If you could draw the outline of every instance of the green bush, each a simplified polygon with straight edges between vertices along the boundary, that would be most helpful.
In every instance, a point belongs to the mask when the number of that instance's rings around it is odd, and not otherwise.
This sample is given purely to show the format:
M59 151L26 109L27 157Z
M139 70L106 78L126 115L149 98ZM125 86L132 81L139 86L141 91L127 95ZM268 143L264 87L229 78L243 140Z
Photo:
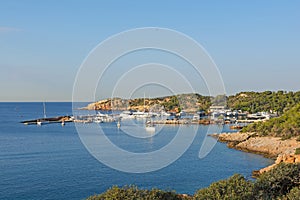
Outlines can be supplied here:
M208 188L201 189L195 194L194 198L199 200L210 199L214 200L233 199L238 200L259 199L263 200L268 199L299 199L300 174L300 164L286 164L282 163L273 169L261 175L255 182L251 182L246 180L240 175L235 175L226 180L222 180L211 184Z
M290 135L284 135L286 136L282 136L281 140L284 140L282 141L290 139L293 137Z
M134 186L125 186L121 188L117 186L113 186L113 187L109 189L105 192L99 195L92 196L87 199L90 200L178 200L191 199L191 198L176 194L174 191L165 191L157 189L148 190L138 189L138 187Z
M226 180L223 180L213 183L207 188L202 189L198 190L194 196L195 199L200 200L205 200L209 199L214 200L236 200L251 199L253 187L253 183L249 181L245 180L246 179L242 176L237 174Z
M299 155L300 153L300 148L296 148L295 153L297 155Z
M295 188L291 189L289 193L281 198L283 200L296 200L300 198L300 188L298 187L293 187Z
M292 188L297 187L300 185L300 164L287 164L281 163L276 167L268 172L267 172L263 174L258 178L254 184L253 195L254 199L275 199L282 196L287 194Z

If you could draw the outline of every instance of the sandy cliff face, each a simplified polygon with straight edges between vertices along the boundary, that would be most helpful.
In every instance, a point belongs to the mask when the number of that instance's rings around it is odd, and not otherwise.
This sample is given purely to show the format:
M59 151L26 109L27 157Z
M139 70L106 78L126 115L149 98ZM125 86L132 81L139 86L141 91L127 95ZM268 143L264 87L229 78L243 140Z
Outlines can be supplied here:
M84 109L91 110L127 110L128 106L128 102L127 100L123 100L119 98L115 98L117 99L107 99L88 104Z

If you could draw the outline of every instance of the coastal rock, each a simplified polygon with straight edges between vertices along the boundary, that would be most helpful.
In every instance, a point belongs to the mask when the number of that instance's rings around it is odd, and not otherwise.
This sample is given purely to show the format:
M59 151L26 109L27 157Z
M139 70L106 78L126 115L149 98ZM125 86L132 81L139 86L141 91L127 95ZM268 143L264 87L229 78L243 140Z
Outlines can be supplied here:
M228 147L233 148L240 150L264 155L264 156L276 159L274 164L262 169L253 172L253 176L258 176L263 173L270 170L277 165L282 162L287 163L300 163L300 155L295 155L296 148L300 148L300 142L295 139L297 138L286 139L288 140L283 140L278 137L261 137L255 136L255 133L242 133L236 132L238 133L228 133L216 134L210 135L219 139L219 141L227 143Z
M281 138L275 137L252 137L236 145L236 148L242 150L262 154L268 157L275 158L280 154L291 155L289 154L293 155L294 153L296 148L300 146L300 143L296 141L296 139L281 140Z
M279 164L283 162L284 163L288 163L292 164L295 163L299 163L300 161L300 155L286 154L279 154L274 164L262 169L258 170L257 176L258 175L259 175L270 170Z
M238 132L234 133L226 133L216 134L210 135L218 139L219 141L224 142L232 142L237 143L242 142L246 140L251 137L254 133L243 133Z
M282 162L287 163L296 163L300 162L300 155L284 154L280 154L279 156L278 154L277 160L276 158L275 164L278 164Z
M264 173L272 169L276 166L277 166L277 164L273 164L271 165L266 167L257 171L256 170L255 177L257 177L263 173Z
M108 99L102 100L92 103L89 104L85 107L81 109L94 110L126 110L128 106L128 104L127 100L124 100L119 98L115 98L113 99Z

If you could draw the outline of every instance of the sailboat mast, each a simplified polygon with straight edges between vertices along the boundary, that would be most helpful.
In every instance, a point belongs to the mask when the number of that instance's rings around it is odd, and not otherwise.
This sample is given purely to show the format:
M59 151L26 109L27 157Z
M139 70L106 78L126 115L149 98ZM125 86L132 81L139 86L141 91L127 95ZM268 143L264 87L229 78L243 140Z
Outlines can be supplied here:
M44 118L46 118L46 113L45 102L43 102L43 108Z
M144 94L144 113L145 111L145 92Z

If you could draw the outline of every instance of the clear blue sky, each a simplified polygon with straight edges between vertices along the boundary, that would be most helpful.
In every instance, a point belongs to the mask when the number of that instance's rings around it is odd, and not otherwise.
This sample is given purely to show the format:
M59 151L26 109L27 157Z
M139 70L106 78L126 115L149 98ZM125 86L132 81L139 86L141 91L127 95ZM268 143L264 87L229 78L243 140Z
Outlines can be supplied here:
M100 42L110 36L126 30L141 27L162 27L177 30L192 37L206 49L216 63L222 75L228 94L232 94L240 91L287 90L300 91L300 11L300 1L281 1L277 0L261 1L170 1L79 1L23 0L1 0L0 8L0 101L70 101L72 96L72 89L75 76L80 65L89 52Z

